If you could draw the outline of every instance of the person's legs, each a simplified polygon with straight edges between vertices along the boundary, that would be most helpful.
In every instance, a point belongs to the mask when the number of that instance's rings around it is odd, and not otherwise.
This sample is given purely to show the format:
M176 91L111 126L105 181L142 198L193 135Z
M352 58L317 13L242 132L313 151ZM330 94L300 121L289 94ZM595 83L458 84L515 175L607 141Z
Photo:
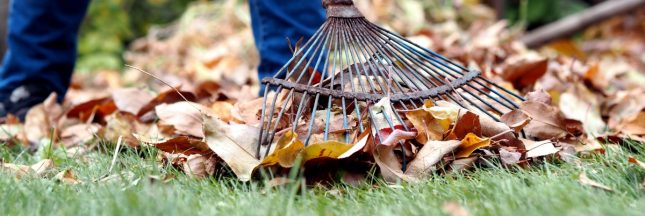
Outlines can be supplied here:
M11 3L8 22L8 49L0 68L0 101L6 110L9 103L14 109L18 106L31 106L41 98L36 96L33 91L40 94L54 91L58 93L59 100L62 100L70 82L76 58L77 36L78 30L89 4L89 0L13 0ZM33 102L24 102L17 105L20 94L15 91L24 87ZM0 112L0 117L5 114Z
M250 0L251 17L256 46L260 54L260 64L258 69L258 73L260 80L266 77L272 77L293 55L290 50L286 40L288 38L294 43L301 38L309 39L325 21L325 11L320 0Z

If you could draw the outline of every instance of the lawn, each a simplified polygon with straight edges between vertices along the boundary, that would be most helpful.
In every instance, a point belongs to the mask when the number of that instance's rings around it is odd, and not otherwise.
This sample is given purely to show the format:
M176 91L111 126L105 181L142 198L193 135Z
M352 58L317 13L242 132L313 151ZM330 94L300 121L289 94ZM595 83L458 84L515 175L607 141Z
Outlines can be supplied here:
M57 152L42 152L31 155L3 147L2 155L7 163L30 164L36 162L38 155L46 155L57 159L56 167L47 179L31 175L19 179L9 172L0 172L0 211L4 215L185 215L194 214L211 215L215 214L226 215L438 215L446 213L442 206L447 203L457 203L474 215L642 215L645 210L644 170L636 165L628 163L628 156L633 156L642 161L645 157L645 151L642 144L631 143L620 147L613 145L603 154L590 155L582 158L581 166L554 160L526 168L503 168L493 162L487 167L480 167L472 172L435 177L420 184L405 184L390 186L377 180L376 184L357 187L341 185L326 187L314 187L304 190L297 184L267 189L262 182L245 184L226 177L203 179L192 178L170 167L160 167L155 159L156 152L152 148L138 151L126 150L120 153L113 173L121 173L120 177L100 182L95 182L108 172L112 159L111 153L98 151L90 153L85 160L57 156ZM71 169L82 183L74 185L59 182L50 176L63 169ZM581 184L577 178L582 171L590 178L612 188L612 192ZM169 180L164 181L165 176L175 176ZM156 175L162 180L153 180Z

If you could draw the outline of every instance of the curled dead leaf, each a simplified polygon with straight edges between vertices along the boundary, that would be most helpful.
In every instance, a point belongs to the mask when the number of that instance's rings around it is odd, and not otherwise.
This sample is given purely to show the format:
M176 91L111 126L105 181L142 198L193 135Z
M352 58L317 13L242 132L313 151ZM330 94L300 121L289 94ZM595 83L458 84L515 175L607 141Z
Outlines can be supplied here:
M241 181L250 181L253 170L261 163L254 155L254 147L258 142L259 134L256 127L255 131L254 131L247 127L230 125L218 119L208 115L203 115L202 119L204 126L204 133L206 142L212 151L222 159L232 170Z

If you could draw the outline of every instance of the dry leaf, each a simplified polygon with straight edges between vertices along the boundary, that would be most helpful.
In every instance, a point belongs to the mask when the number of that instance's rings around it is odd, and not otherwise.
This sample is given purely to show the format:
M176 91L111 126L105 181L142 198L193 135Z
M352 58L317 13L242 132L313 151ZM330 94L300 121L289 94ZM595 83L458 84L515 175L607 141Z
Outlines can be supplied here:
M482 127L481 125L479 116L471 112L467 112L459 117L459 119L452 130L455 135L458 139L463 139L468 133L472 133L478 136L482 136Z
M183 170L189 177L203 178L211 176L215 173L217 162L216 158L212 156L205 156L197 154L192 155L188 156L186 163L183 164Z
M449 141L430 141L423 146L416 155L415 159L410 162L406 174L408 174L419 177L431 175L435 169L435 165L446 155L451 153L460 146L461 142L457 140L451 140Z
M263 159L260 165L263 166L269 166L273 165L278 164L283 167L287 168L292 167L296 159L304 148L304 144L298 138L297 134L291 131L289 131L281 137L275 145L276 145L275 149L272 154Z
M627 119L617 127L622 132L626 134L635 135L645 135L645 111L642 111L637 115L629 119Z
M82 124L78 124L66 127L63 129L60 135L61 141L65 146L67 148L75 146L82 145L92 140L98 136L97 132L98 133L101 128L101 125L95 123L89 124L80 123Z
M559 151L553 144L553 142L549 140L545 140L537 142L535 141L525 139L521 139L525 145L527 151L526 156L528 158L532 158L544 156L553 155Z
M629 156L628 161L630 163L635 164L639 166L643 169L645 169L645 163L638 160L634 157L633 156Z
M106 97L84 102L76 105L67 112L66 116L69 118L78 118L83 122L94 121L96 120L101 121L107 116L115 112L117 108L112 98Z
M585 172L582 172L579 176L579 182L583 185L585 185L601 189L606 191L613 192L613 189L605 185L595 181L588 178Z
M524 112L520 110L513 110L513 111L506 113L505 114L501 116L500 120L505 124L515 131L517 133L518 133L527 125L528 125L531 120L531 117Z
M470 133L465 136L458 148L455 155L458 158L464 158L468 157L476 150L480 148L489 146L491 141L490 139L483 139L475 135L475 134Z
M196 103L182 101L171 104L161 104L155 107L155 111L160 120L158 124L173 126L176 134L183 135L190 135L196 137L204 137L204 134L202 130L202 121L201 117L203 113L208 111L208 108Z
M565 136L567 133L565 120L562 116L557 108L543 103L530 101L526 101L520 105L520 109L533 119L524 128L528 136L542 140L558 138Z
M510 82L512 82L515 89L522 89L532 85L547 72L548 64L548 60L535 54L531 55L517 56L519 58L512 58L507 60L508 63L505 67L504 71L501 75L501 77Z
M0 162L0 167L1 165L2 170L8 171L10 173L15 174L17 178L20 178L32 172L33 170L29 166L13 164L8 163L4 163Z
M157 148L162 151L170 153L180 153L189 156L194 154L198 154L206 156L211 155L213 152L205 142L185 136L180 136L175 138L169 139L154 140L141 136L142 135L133 134L139 141L145 144L151 145Z
M261 163L255 156L253 147L258 144L258 136L255 132L241 131L239 127L233 127L218 119L207 115L203 115L204 132L206 141L208 145L233 171L241 181L250 181L253 170ZM245 135L246 139L238 139Z
M62 108L57 104L56 99L57 96L56 93L52 93L43 103L37 105L31 108L27 113L25 119L24 130L26 134L27 139L33 144L40 145L42 140L48 140L53 138L57 138L55 129L57 126L57 121L60 117L62 113ZM53 142L56 140L50 140Z
M461 172L468 169L472 168L477 160L479 160L479 156L475 156L473 157L458 159L454 160L448 167L448 172L454 173Z
M55 180L68 184L76 184L83 183L78 180L77 179L75 175L71 169L67 169L67 170L62 171L56 175L54 177Z
M326 142L313 144L308 146L304 149L303 154L304 162L312 159L321 158L330 158L334 159L338 158L350 149L351 149L353 145L339 142L335 141L328 141Z
M164 104L164 103L168 104L173 103L180 101L184 101L184 97L189 101L196 101L196 96L192 92L188 92L184 91L177 92L173 89L169 89L159 94L154 98L148 102L142 107L141 107L136 115L139 118L145 115L149 112L153 110L160 104Z
M590 134L599 134L605 131L606 125L602 119L600 111L600 102L597 96L580 83L578 83L560 95L560 101L559 105L560 109L566 118L577 120L583 123L585 131Z
M36 175L41 176L54 167L54 163L53 160L49 159L44 159L34 164L30 167L35 173Z
M153 99L153 96L146 91L138 88L123 88L112 91L112 97L117 108L119 110L123 112L127 112L131 114L136 115L149 101Z
M503 164L508 165L516 164L520 162L522 155L521 153L507 150L506 148L501 148L499 151L500 156L500 160L501 160Z

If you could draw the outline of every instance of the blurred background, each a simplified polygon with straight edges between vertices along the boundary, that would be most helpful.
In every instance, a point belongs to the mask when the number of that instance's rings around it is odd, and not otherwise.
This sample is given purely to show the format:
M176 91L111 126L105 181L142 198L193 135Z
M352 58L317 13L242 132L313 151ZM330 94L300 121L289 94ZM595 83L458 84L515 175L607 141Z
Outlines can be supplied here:
M102 1L92 1L89 13L82 27L80 38L77 71L116 70L122 69L124 62L123 54L134 40L143 36L154 26L164 26L177 21L190 5L196 2L208 2L205 0L106 0ZM495 12L496 19L505 19L509 21L509 25L529 30L555 21L567 16L581 11L589 7L602 2L604 0L426 0L422 1L410 0L396 0L395 2L405 5L405 2L414 2L421 5L426 12L424 16L434 16L432 20L440 21L446 17L452 16L455 7L483 4ZM6 35L6 21L8 6L8 0L3 0L0 4L0 35ZM386 0L373 1L372 7L387 7ZM3 39L0 43L0 57L7 47ZM223 0L215 0L215 2L237 2L237 4L244 4L244 0L227 1ZM381 8L372 8L376 10L385 10Z

